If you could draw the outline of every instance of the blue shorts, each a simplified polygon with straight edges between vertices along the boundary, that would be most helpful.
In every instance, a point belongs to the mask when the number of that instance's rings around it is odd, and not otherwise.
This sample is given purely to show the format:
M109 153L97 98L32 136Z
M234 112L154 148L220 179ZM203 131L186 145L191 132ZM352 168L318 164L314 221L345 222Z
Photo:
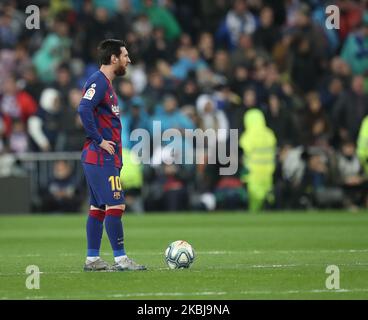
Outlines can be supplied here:
M102 166L85 163L82 163L88 187L90 195L90 205L100 208L104 209L104 206L107 205L111 206L124 204L125 201L120 179L120 171L118 168L111 166Z

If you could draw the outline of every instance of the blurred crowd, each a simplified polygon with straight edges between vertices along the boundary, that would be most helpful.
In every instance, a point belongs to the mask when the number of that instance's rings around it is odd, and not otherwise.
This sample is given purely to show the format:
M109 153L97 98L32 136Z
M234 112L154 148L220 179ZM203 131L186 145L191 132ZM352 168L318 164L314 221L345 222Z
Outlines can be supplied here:
M27 29L25 25L27 1L15 0L1 0L0 6L0 156L30 152L81 151L85 136L77 111L85 80L99 68L96 62L96 46L102 40L108 38L124 39L132 61L127 76L114 82L121 111L125 169L121 172L128 207L133 211L167 210L262 209L328 208L333 207L355 209L368 206L368 7L366 1L340 0L335 1L267 0L110 0L66 0L32 1L40 10L40 29ZM219 171L220 164L207 163L192 165L181 164L137 165L131 159L135 157L131 150L136 143L129 138L133 129L142 128L151 132L153 119L162 121L162 129L237 129L239 138L238 171L234 176L220 176ZM82 201L80 188L67 161L58 161L44 199L44 210L77 210ZM325 7L333 2L340 10L339 29L326 29ZM218 136L218 143L228 143L229 134Z

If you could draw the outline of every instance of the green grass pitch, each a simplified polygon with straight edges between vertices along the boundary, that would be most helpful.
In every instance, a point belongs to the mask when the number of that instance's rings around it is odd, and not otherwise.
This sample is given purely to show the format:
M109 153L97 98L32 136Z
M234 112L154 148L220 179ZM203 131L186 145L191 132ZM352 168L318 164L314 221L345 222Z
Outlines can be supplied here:
M137 216L127 214L124 218L126 251L131 257L148 266L149 271L139 272L90 273L82 271L85 255L85 215L79 215L12 215L0 216L0 299L294 299L368 299L368 213L330 212L301 213L295 212L253 214L224 212L212 214L149 214ZM189 270L169 270L165 264L163 254L168 244L175 240L187 240L196 249L196 259ZM29 265L37 265L40 269L40 289L28 290L25 285L27 276L25 268ZM325 283L328 276L325 269L329 265L338 265L340 272L340 290L327 290ZM101 254L109 263L113 260L107 236L104 232Z

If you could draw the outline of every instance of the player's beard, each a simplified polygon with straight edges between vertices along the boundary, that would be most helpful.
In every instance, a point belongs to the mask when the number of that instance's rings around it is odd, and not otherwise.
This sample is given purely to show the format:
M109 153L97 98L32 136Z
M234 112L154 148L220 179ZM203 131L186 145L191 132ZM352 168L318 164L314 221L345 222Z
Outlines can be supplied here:
M119 69L115 70L115 75L118 76L124 76L126 73L126 67L122 66L121 66Z

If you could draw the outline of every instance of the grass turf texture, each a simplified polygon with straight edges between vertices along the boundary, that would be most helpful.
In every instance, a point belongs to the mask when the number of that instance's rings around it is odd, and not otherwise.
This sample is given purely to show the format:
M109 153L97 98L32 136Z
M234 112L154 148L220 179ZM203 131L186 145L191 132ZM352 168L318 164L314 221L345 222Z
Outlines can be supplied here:
M251 214L222 212L217 214L149 214L140 216L126 215L124 220L127 253L138 262L148 265L149 271L139 272L99 273L82 272L85 256L85 215L27 216L0 216L0 299L368 299L368 216L366 212L354 213L338 212L304 213L281 213ZM169 243L180 239L187 240L194 247L197 256L191 268L186 270L169 270L164 261L164 251ZM25 270L28 265L37 265L41 270L40 290L29 290L25 287L26 275ZM340 290L327 290L325 284L327 276L326 267L334 264L340 268ZM101 256L109 262L113 260L107 236L104 231Z

